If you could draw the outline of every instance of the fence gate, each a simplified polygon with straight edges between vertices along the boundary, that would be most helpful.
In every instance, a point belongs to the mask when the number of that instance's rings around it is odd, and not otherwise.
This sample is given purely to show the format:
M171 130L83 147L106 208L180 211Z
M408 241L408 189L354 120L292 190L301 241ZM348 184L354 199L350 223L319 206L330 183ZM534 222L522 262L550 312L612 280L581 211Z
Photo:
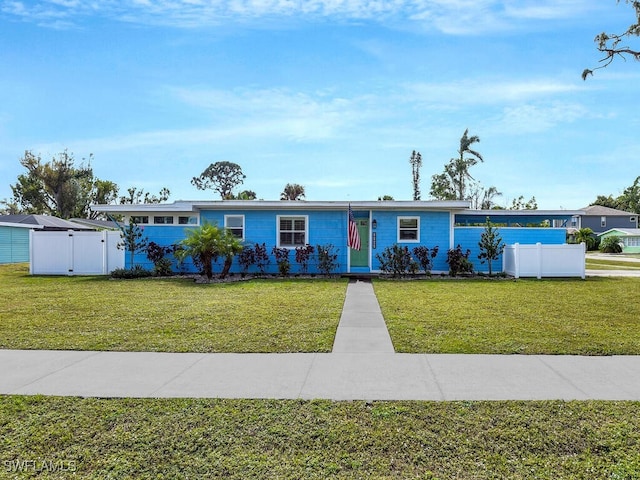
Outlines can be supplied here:
M108 274L115 269L124 267L124 251L117 248L120 238L120 233L115 231L44 231L30 230L30 274L35 275L95 275Z

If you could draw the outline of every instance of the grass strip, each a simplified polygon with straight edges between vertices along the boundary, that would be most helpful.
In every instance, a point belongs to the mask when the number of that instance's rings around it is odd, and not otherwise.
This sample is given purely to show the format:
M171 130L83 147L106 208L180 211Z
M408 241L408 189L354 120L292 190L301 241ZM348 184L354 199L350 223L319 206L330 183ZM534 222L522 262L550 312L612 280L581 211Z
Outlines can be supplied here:
M160 279L114 280L104 277L53 277L29 276L25 266L0 266L0 348L183 352L326 352L331 350L346 291L346 281L327 279L256 280L222 284L198 284L186 279Z
M640 278L588 278L587 280L569 279L533 280L496 280L484 279L405 281L375 280L374 287L396 351L409 353L564 354L587 355L640 354L640 319L637 308L637 297L640 287Z
M363 402L172 399L92 399L28 396L0 396L1 478L81 478L85 479L230 478L309 478L544 479L640 478L640 402Z
M609 260L607 259L603 260L586 258L586 269L611 270L640 270L640 262L636 262L615 260Z

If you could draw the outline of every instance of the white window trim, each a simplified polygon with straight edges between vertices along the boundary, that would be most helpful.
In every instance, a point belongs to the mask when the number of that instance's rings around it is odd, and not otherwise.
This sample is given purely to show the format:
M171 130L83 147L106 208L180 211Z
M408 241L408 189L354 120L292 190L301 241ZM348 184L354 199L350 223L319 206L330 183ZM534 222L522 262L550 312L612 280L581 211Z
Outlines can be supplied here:
M397 243L420 243L420 216L397 216ZM401 239L400 234L400 230L401 230L400 226L401 220L417 220L417 239L413 240L412 238L411 240L405 239ZM409 230L408 228L403 230Z
M228 224L228 218L233 217L235 218L238 217L242 218L242 235L240 239L240 241L245 241L246 231L245 215L241 214L227 214L229 215L224 215L224 228L229 229L234 228L238 228L236 227L229 227Z
M304 219L305 223L305 228L304 232L305 238L305 244L309 244L309 220L308 215L276 215L276 244L278 248L284 248L295 249L296 247L302 245L281 245L280 240L280 221L282 218L289 219L287 218L296 219Z

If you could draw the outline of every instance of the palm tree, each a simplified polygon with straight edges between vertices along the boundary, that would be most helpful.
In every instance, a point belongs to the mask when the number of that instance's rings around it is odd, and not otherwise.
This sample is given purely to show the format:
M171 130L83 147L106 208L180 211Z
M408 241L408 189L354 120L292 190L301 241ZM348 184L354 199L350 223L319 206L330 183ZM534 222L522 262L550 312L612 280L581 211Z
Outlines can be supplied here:
M466 186L468 180L473 180L473 178L469 173L470 168L478 163L478 161L483 162L482 155L478 152L471 149L472 145L480 141L479 137L475 135L470 137L468 135L468 129L466 129L460 141L459 157L451 160L453 161L449 164L453 167L451 172L449 172L453 180L456 190L458 200L465 200Z
M300 200L304 199L305 195L305 190L304 186L298 184L294 184L288 183L284 188L283 192L281 193L280 200Z
M584 242L588 250L592 249L595 246L596 240L593 235L594 231L590 228L586 227L578 230L575 234L575 242L579 244Z

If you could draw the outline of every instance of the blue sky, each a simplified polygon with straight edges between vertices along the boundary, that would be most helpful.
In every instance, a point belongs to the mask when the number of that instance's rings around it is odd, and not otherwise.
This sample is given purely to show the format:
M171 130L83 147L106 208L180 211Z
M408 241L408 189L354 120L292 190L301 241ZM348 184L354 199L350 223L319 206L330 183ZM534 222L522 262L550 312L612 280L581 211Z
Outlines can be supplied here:
M640 63L618 61L585 82L579 77L584 68L596 66L600 58L592 40L598 32L623 32L634 18L630 6L610 0L131 0L0 1L0 199L12 196L9 186L23 170L18 161L27 148L47 159L67 147L79 160L93 152L95 175L118 183L123 191L132 185L155 193L165 185L172 191L171 199L215 199L213 191L198 191L189 182L213 161L238 162L247 177L242 188L255 191L261 199L277 199L286 182L305 185L308 200L374 200L386 194L403 201L412 198L410 156L413 149L422 153L422 199L428 199L431 178L455 155L464 129L482 139L476 148L486 160L471 171L483 186L496 186L503 194L496 202L505 206L520 195L537 198L540 209L576 209L587 205L599 194L620 194L640 173Z

